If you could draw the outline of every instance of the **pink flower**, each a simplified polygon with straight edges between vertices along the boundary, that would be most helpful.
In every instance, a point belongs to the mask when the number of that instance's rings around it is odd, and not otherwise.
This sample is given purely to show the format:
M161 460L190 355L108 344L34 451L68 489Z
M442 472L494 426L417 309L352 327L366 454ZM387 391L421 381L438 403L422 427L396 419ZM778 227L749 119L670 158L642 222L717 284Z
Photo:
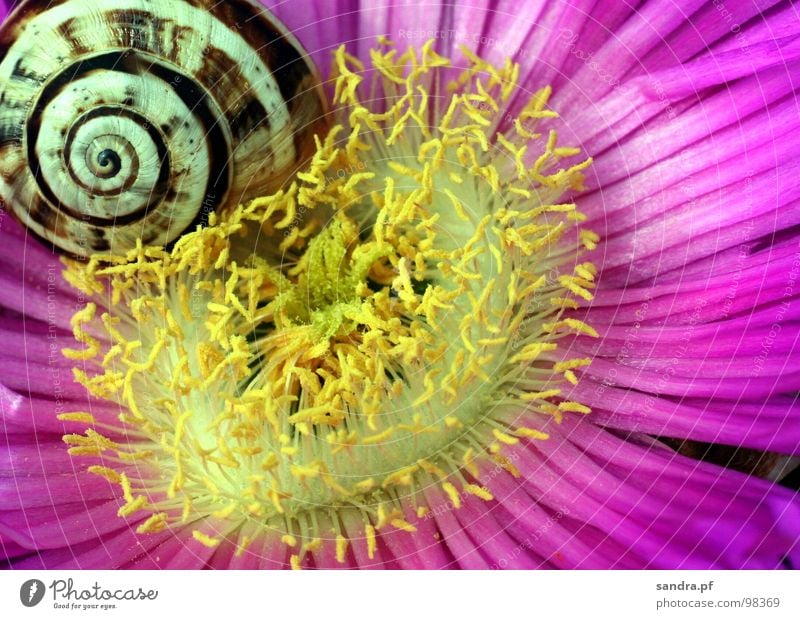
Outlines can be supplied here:
M209 259L215 242L226 248L233 225L254 223L245 211L195 234L178 253L152 255L162 271L115 272L102 281L121 290L117 304L80 264L70 267L72 286L62 278L62 263L7 216L0 220L0 335L3 375L0 379L0 550L8 568L242 568L303 567L476 568L792 568L800 562L800 501L794 488L677 453L680 438L792 457L800 452L798 344L800 276L797 131L798 15L790 3L651 2L635 10L625 3L497 2L460 4L406 3L361 7L352 2L267 3L307 48L323 74L359 69L339 48L366 62L380 35L421 50L428 39L459 69L471 65L460 45L499 68L509 58L519 64L518 87L505 101L498 88L475 102L504 101L499 130L513 133L513 120L528 115L582 154L530 137L530 150L518 156L529 164L547 148L554 170L523 178L537 188L533 198L516 185L514 160L528 128L518 129L504 159L497 158L502 192L481 192L491 175L457 161L477 179L472 208L498 212L498 195L513 205L577 203L578 210L534 220L540 226L556 219L599 234L565 232L558 250L528 238L516 222L497 233L496 257L475 267L478 283L468 293L442 287L430 295L464 314L478 316L465 337L456 327L426 341L410 321L384 329L400 341L423 341L420 355L380 369L410 389L421 358L435 366L437 337L465 356L419 376L407 416L387 429L343 469L323 449L362 443L372 419L355 419L353 408L368 408L366 390L345 407L347 423L328 422L339 411L292 404L292 431L270 433L277 455L257 475L233 448L253 447L244 433L233 441L219 429L225 401L238 422L246 401L211 380L187 395L198 407L172 410L162 401L160 366L131 373L131 387L109 388L118 367L132 368L134 357L91 366L121 343L99 317L105 311L139 333L138 345L148 353L207 328L187 318L179 335L158 332L179 309L130 310L126 281L152 302L167 289L156 281L165 272L177 288L191 279L178 258L196 250ZM301 367L306 392L317 394L335 377L322 362L308 367L287 355L312 349L305 357L330 361L343 340L378 331L390 303L406 303L407 316L436 317L413 284L436 288L434 280L412 280L412 252L403 233L387 248L350 225L352 216L330 225L307 243L299 238L299 265L262 298L243 291L236 300L269 301L269 335L293 328L292 338L268 343L259 363L269 389ZM397 171L415 129L412 121L396 149L389 125L371 116L362 138L369 154L344 160L378 175L330 191L343 201L348 189L376 189ZM496 284L488 298L510 306L513 285L499 286L503 269L527 272L534 287L520 296L572 300L525 316L524 326L496 307L504 323L494 334L476 298ZM187 361L205 379L240 352L248 363L225 365L225 371L248 373L256 339L226 340L232 348L205 348ZM472 349L504 338L505 356L479 409L479 370L465 362ZM441 399L436 417L447 431L466 430L424 459L416 450L432 423L424 414L429 382ZM476 217L448 213L455 250L474 237ZM364 101L338 93L333 108L347 135L357 123L343 113ZM384 259L397 271L387 276L385 304L367 289ZM425 76L436 127L449 107L442 90ZM442 379L452 367L469 375L449 399ZM399 414L387 390L375 402L375 417ZM451 200L438 180L430 213L442 214ZM223 312L210 286L202 306ZM455 282L472 281L441 259ZM336 174L330 163L315 162L314 172ZM271 470L279 470L284 486L268 485ZM559 201L535 202L550 188ZM319 157L343 145L331 139ZM326 285L352 280L352 289ZM506 389L502 371L515 372ZM384 108L397 99L384 91ZM362 273L357 258L370 254Z

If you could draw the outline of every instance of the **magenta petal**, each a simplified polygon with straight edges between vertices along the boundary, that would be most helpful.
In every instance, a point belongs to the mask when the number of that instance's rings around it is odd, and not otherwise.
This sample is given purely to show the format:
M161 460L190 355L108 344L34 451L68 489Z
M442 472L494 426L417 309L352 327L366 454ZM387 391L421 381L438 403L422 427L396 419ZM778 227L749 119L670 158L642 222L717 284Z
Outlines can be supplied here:
M100 538L105 535L132 525L116 515L121 503L117 500L112 501L96 501L84 503L71 503L59 505L50 505L18 511L0 512L0 530L23 546L33 550L65 547Z
M64 434L76 432L81 433L85 428L86 424L82 422L60 421L56 415L68 412L86 412L92 414L98 423L109 423L116 426L121 406L110 402L93 400L86 392L80 399L73 400L64 398L62 392L56 390L56 384L52 382L53 391L49 398L33 397L26 397L4 386L0 378L0 426L8 437L19 437L20 441L40 440L59 441ZM66 381L65 373L59 373L59 381Z
M438 528L442 534L450 551L460 567L466 569L486 569L490 567L490 563L483 555L475 542L461 526L451 509L447 507L448 499L444 492L434 486L427 486L424 491L426 497L433 508L432 512ZM436 509L436 506L446 506L442 508Z
M596 422L624 430L752 448L791 454L800 454L800 431L797 420L800 415L800 403L791 398L775 399L770 403L748 405L741 402L719 400L712 405L705 401L683 401L636 392L584 380L572 393L572 397L588 403L596 402L593 416Z
M193 529L200 529L206 534L212 536L216 534L215 528L210 530L203 526L187 526L175 533L173 538L168 542L172 548L162 548L158 556L158 563L162 569L201 569L205 567L216 550L194 540L191 533Z
M0 533L0 569L3 569L10 565L13 560L20 560L21 557L32 554L31 550L20 545L13 541L9 540L3 538L2 533Z
M683 457L656 443L646 446L619 439L588 422L565 419L561 427L551 424L550 430L564 439L532 442L527 449L513 451L519 456L520 468L529 484L543 491L547 482L549 490L540 499L555 508L569 509L571 515L597 527L636 552L645 552L654 567L678 567L771 568L798 564L800 553L797 543L800 538L800 502L794 493L764 481Z
M281 533L271 530L264 529L262 525L254 521L248 521L238 528L225 535L220 544L214 550L202 567L206 569L283 569L289 566L288 554L290 550L284 543L279 540ZM189 545L197 545L196 541L189 537L183 542ZM219 537L214 529L206 529L206 533ZM205 530L201 525L200 530Z
M478 546L481 552L490 562L492 566L498 566L502 561L504 569L533 569L539 566L539 561L521 549L517 541L505 531L501 521L497 519L495 512L500 511L496 505L491 505L478 498L466 497L461 507L453 512L463 528Z
M447 545L446 540L438 528L432 515L429 513L420 518L413 518L405 517L417 528L417 532L412 536L422 565L422 569L450 569L454 567L456 562Z
M710 49L716 52L731 46L739 48L733 31L738 24L740 30L743 24L747 24L748 34L758 28L758 24L753 22L767 22L758 15L765 12L781 0L760 0L756 2L738 3L734 5L718 5L707 3L689 17L659 46L646 55L637 71L649 73L657 71L664 67L672 67L678 63L685 64L695 57L702 55ZM772 19L773 28L778 20Z
M327 79L330 73L332 53L341 43L356 43L358 39L358 30L359 5L356 0L318 3L319 2L304 2L302 7L298 7L299 2L293 1L261 1L274 13L301 42L314 61L322 78Z
M595 529L589 524L583 524L577 534L566 525L571 513L565 508L550 511L537 502L539 493L530 494L523 481L515 479L504 471L499 472L489 469L480 476L498 501L497 519L517 541L520 548L543 568L590 569L602 569L617 568L630 569L643 567L646 561L624 547L609 553L603 545L609 543L605 540L596 541L594 534L590 539L587 531ZM500 556L494 564L501 568L507 567L508 559Z
M173 535L168 532L145 536L137 535L134 530L126 527L115 534L68 547L43 551L14 563L14 569L115 569L145 554L152 552Z
M387 531L382 531L379 537L382 546L386 548L394 563L400 569L423 569L423 563L418 553L413 536L408 534L407 532L387 527Z

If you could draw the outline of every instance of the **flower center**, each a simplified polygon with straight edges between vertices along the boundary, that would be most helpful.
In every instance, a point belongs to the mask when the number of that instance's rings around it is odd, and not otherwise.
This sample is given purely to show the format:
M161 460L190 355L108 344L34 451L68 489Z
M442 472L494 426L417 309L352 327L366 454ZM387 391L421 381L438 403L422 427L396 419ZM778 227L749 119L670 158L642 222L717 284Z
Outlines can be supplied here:
M299 565L304 553L331 536L341 561L355 521L374 552L375 531L385 527L414 531L407 517L409 505L424 515L420 489L434 485L457 507L465 494L493 500L478 478L475 460L489 458L516 474L503 449L523 439L545 440L544 420L590 409L562 397L562 385L578 381L573 371L590 361L571 358L557 344L562 337L576 333L597 336L591 327L564 314L590 296L596 269L579 257L599 241L594 233L577 227L583 219L573 203L559 200L564 193L580 188L587 161L568 163L578 150L558 146L555 131L539 132L556 114L546 107L549 89L538 92L522 107L511 127L503 129L503 113L516 91L517 67L509 62L499 69L469 55L470 66L459 74L428 45L399 55L383 40L368 69L341 48L336 54L335 126L318 146L310 167L283 191L211 216L208 226L183 236L170 250L140 246L123 258L98 257L66 270L68 281L96 299L73 318L75 337L85 348L63 351L72 359L95 362L94 370L76 369L76 378L96 396L117 401L126 409L116 424L101 423L82 411L61 418L93 424L84 434L64 436L72 454L104 457L88 469L120 484L126 502L119 514L129 517L143 510L139 532L159 531L177 522L214 522L214 529L195 528L197 542L213 547L240 527L277 531ZM251 536L238 537L243 552ZM377 111L362 100L381 101Z

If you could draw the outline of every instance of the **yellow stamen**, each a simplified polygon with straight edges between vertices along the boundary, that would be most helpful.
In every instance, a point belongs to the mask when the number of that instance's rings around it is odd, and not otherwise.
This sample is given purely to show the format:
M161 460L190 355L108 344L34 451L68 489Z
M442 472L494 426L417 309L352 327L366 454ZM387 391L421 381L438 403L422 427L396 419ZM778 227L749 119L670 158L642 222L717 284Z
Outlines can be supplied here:
M447 86L442 83L449 61L433 52L432 42L400 54L384 40L367 67L341 48L335 52L334 127L315 139L316 150L309 165L277 192L209 215L208 225L186 233L168 249L139 244L125 256L68 264L66 278L91 299L70 322L78 346L63 353L81 364L73 375L92 395L123 405L118 429L99 426L122 444L93 429L63 437L73 455L107 456L109 464L88 469L120 486L124 501L119 515L151 512L138 531L146 533L209 517L235 525L256 519L292 552L290 563L295 569L334 532L335 559L344 564L351 541L340 529L338 510L358 512L370 559L377 553L377 532L392 528L415 533L403 514L429 515L428 507L416 504L423 484L434 478L457 509L470 500L494 500L488 489L462 480L478 479L479 461L493 461L514 476L520 473L503 451L523 439L548 440L533 418L589 413L588 406L562 399L562 387L576 383L589 358L567 358L558 343L565 333L598 337L596 330L568 313L591 299L598 270L578 254L597 245L599 236L579 226L585 217L561 196L581 186L588 160L576 163L577 149L559 143L548 87L535 93L512 124L505 119L508 102L517 90L520 67L509 61L498 68L465 50L470 65ZM60 413L60 421L97 425L91 413ZM223 539L192 531L197 543L214 549ZM369 109L374 92L384 93L380 112ZM109 290L112 302L105 313L97 311ZM137 463L117 472L113 462Z
M209 548L213 548L217 546L221 541L219 538L211 537L197 530L193 530L192 533L193 538L205 546Z

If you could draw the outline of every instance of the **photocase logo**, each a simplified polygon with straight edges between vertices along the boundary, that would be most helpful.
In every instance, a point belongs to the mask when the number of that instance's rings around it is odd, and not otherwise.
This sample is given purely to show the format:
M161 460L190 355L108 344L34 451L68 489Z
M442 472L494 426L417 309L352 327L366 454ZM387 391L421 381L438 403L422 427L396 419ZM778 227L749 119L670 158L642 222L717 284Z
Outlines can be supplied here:
M54 609L88 610L107 610L117 608L120 602L153 601L159 597L159 591L155 589L132 588L108 589L97 582L87 588L82 588L74 582L71 577L65 580L59 579L54 580L48 585L37 579L31 579L23 583L20 588L20 601L26 607L35 607L44 599L47 589L51 590Z
M37 579L32 579L23 583L20 589L20 599L23 605L27 607L34 607L42 601L45 593L45 586L43 582Z

